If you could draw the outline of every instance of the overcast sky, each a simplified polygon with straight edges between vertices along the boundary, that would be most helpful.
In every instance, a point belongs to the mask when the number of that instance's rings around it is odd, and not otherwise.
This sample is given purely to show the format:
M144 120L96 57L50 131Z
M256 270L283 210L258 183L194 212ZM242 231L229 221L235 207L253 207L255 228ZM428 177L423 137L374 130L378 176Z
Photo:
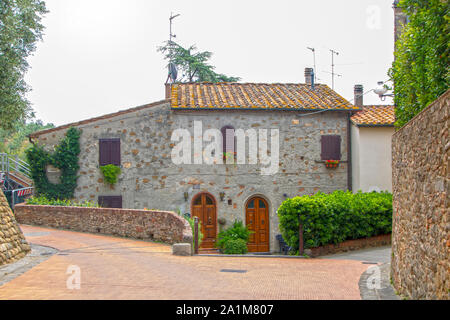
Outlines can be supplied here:
M220 1L214 0L45 0L49 12L43 22L46 27L44 38L30 61L32 69L27 73L27 80L34 90L29 95L38 119L60 125L164 99L164 83L167 77L166 63L156 48L169 38L169 17L171 12L182 14L173 21L176 41L185 46L194 44L201 50L213 51L212 63L219 73L241 77L243 82L286 83L304 83L304 67L313 67L313 54L306 47L315 47L318 82L331 85L331 48L340 53L335 58L335 72L343 76L335 78L335 90L353 103L353 85L362 83L366 92L374 88L379 80L387 80L387 72L393 60L394 24L392 0L232 0ZM385 104L375 95L372 91L364 96L365 104Z

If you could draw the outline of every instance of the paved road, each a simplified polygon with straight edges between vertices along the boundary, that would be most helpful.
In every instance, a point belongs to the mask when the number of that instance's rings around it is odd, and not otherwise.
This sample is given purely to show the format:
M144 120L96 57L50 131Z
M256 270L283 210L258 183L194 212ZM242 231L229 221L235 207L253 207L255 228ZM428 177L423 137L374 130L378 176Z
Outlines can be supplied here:
M252 300L265 299L361 299L358 282L362 273L367 270L368 265L354 260L259 258L241 257L237 258L225 257L179 257L171 255L171 248L167 245L96 235L26 226L21 226L27 238L33 244L52 247L58 249L58 253L11 281L0 287L0 299L189 299L248 299ZM80 289L68 289L67 283L70 276L67 272L70 266L78 267L81 272L81 282ZM221 272L222 269L245 270L245 273ZM69 284L77 284L70 279Z
M326 259L351 260L366 262L383 263L390 263L391 257L391 246L382 246L384 247L379 247L359 250L355 251L336 254L321 257Z
M351 260L360 261L363 263L367 263L369 268L362 274L359 283L360 290L362 299L367 300L399 300L400 298L396 294L390 282L390 271L391 249L390 245L382 247L372 248L337 254L322 257L323 259L344 260ZM373 278L379 276L379 281Z

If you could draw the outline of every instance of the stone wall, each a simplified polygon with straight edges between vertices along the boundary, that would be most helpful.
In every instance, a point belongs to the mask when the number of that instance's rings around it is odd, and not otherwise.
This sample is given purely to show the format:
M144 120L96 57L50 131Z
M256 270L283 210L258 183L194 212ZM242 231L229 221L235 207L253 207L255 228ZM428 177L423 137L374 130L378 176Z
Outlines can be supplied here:
M24 224L48 227L81 232L98 233L123 237L154 241L159 241L172 244L181 242L192 243L192 230L188 222L183 218L172 212L124 209L90 208L72 207L40 206L20 204L15 206L15 214L19 223Z
M98 196L123 195L123 208L156 208L162 210L191 213L191 201L199 192L208 192L214 196L217 204L217 218L224 218L226 222L225 228L231 225L237 218L245 222L245 204L252 196L261 196L266 199L269 205L270 227L270 251L278 251L278 244L275 237L279 232L276 210L287 197L315 193L319 191L328 192L348 189L348 162L347 154L348 112L334 111L313 114L309 111L224 110L218 111L172 111L168 100L127 113L121 113L113 117L104 117L92 122L87 121L76 126L82 129L80 141L81 146L79 178L75 196L79 201L87 200L98 201ZM177 165L172 162L171 154L174 144L171 140L172 132L177 129L187 129L193 137L194 121L202 121L204 131L211 128L220 129L228 124L237 129L279 129L280 148L279 153L280 160L278 173L266 177L261 174L260 165L207 165L201 164ZM120 138L122 171L118 182L113 189L105 184L99 168L99 140L103 138ZM342 139L341 149L342 161L337 169L328 169L321 162L321 135L338 134ZM50 150L63 138L66 128L62 130L54 130L41 135L35 141ZM225 196L222 201L219 195L225 192ZM185 192L189 193L186 201L184 197Z
M449 119L449 90L397 132L393 135L393 202L392 277L394 286L399 293L414 299L450 299L450 229L448 196L449 182L449 174L448 167L450 152L449 130L450 126Z
M6 198L0 189L0 265L13 262L22 258L30 251L30 247L26 241L23 235L10 208Z

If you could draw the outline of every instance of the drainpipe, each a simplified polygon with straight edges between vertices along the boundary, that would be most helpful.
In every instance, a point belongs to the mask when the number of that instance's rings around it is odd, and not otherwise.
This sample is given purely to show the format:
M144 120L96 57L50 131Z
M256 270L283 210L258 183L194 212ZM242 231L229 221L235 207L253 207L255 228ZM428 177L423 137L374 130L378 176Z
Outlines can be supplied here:
M347 170L348 170L347 174L348 184L348 190L353 192L352 187L352 157L351 138L351 117L353 113L350 111L349 113L348 111L347 131L347 154L348 166Z

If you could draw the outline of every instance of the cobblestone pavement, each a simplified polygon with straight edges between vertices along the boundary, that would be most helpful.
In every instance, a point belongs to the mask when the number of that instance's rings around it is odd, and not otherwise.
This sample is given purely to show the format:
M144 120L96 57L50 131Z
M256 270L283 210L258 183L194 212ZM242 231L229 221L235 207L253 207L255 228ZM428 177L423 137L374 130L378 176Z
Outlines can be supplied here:
M29 242L38 245L56 248L58 252L45 261L0 287L0 299L173 299L182 300L229 299L248 300L269 299L361 299L358 282L362 273L367 270L368 265L352 260L311 259L255 258L247 257L239 258L192 256L194 257L179 257L171 255L171 247L167 245L127 239L26 226L21 226ZM80 289L68 290L67 283L72 276L66 272L70 266L79 266L81 283ZM221 272L225 270L241 270L246 272Z
M390 282L390 270L391 248L390 246L382 246L384 247L371 248L349 252L325 256L321 258L328 259L351 260L360 261L368 265L368 269L362 274L359 283L362 300L398 300L401 298L396 295L394 290Z

